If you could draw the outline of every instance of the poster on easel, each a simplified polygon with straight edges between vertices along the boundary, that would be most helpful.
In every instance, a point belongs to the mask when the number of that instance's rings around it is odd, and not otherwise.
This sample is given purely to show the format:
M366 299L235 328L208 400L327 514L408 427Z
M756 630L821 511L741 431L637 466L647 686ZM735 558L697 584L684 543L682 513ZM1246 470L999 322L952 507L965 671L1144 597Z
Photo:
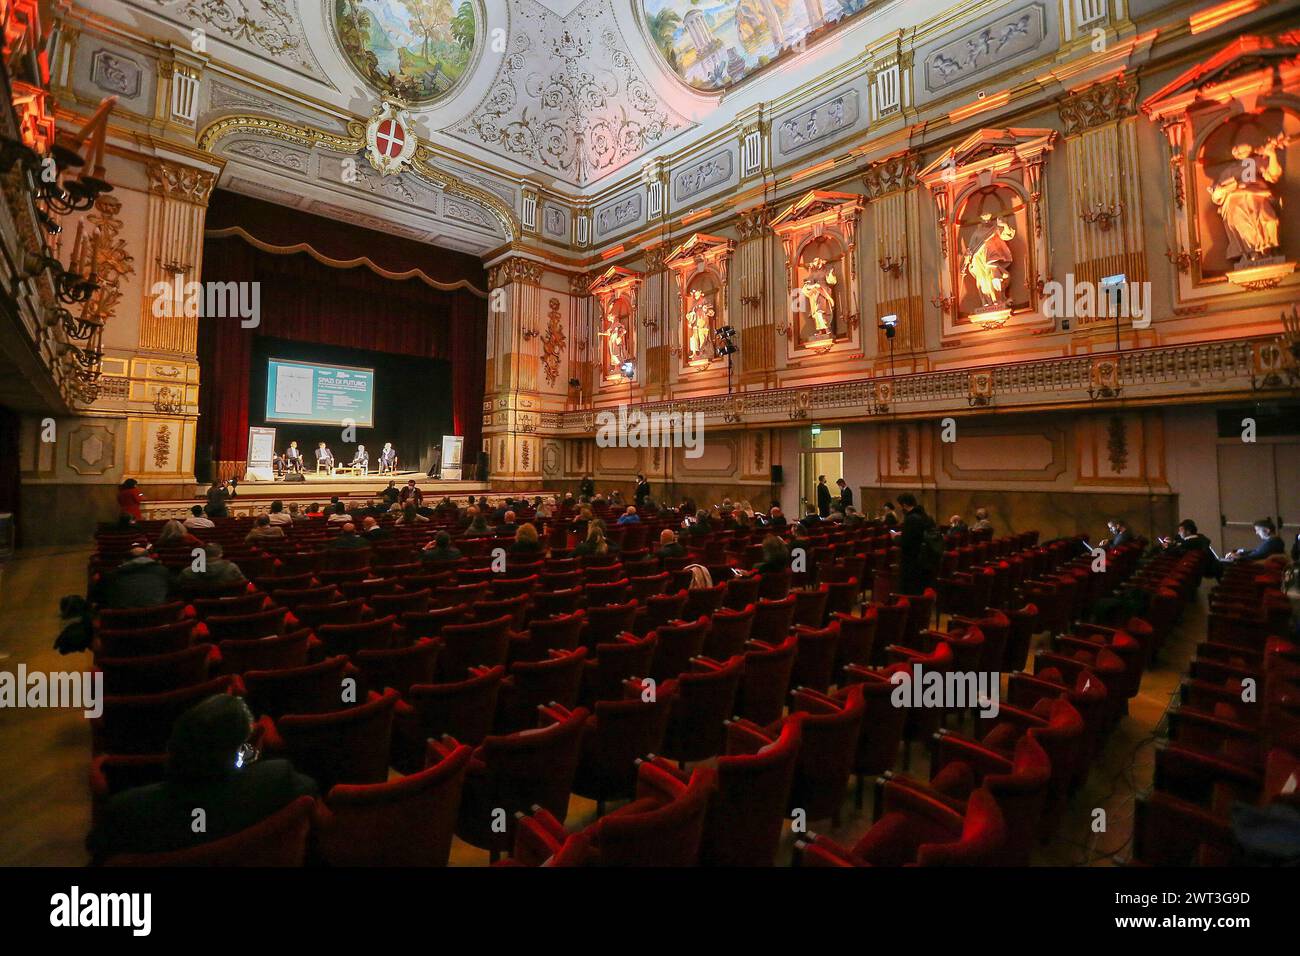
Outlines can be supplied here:
M273 461L275 454L276 428L253 426L249 428L247 469L243 481L274 481Z
M443 480L462 480L463 436L445 435L442 437L441 476Z

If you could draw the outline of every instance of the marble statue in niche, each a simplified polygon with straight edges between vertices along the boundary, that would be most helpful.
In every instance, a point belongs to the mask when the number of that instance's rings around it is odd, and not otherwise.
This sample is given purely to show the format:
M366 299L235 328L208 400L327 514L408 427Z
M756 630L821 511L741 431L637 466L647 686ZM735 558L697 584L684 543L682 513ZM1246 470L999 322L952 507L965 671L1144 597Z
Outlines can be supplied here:
M1228 239L1227 258L1236 261L1239 267L1273 256L1279 248L1280 200L1275 187L1282 177L1283 170L1277 154L1286 144L1285 137L1280 135L1270 139L1257 149L1242 136L1235 140L1230 152L1234 161L1224 167L1209 190L1211 198L1223 222Z
M825 337L833 335L835 304L833 288L838 282L834 265L818 254L808 262L808 270L803 279L800 289L813 322L812 337Z
M605 317L605 329L598 334L606 339L606 344L609 369L616 369L629 359L627 344L628 330L617 309L617 303L611 305Z
M691 290L690 297L690 307L686 315L687 329L689 337L688 346L690 360L703 358L711 337L716 312L711 297L698 287Z
M1015 225L1000 217L995 218L991 212L983 212L970 237L970 243L963 255L959 274L963 277L969 275L979 294L983 308L994 309L1005 308L1008 304L1008 287L1014 255L1009 243L1016 235Z

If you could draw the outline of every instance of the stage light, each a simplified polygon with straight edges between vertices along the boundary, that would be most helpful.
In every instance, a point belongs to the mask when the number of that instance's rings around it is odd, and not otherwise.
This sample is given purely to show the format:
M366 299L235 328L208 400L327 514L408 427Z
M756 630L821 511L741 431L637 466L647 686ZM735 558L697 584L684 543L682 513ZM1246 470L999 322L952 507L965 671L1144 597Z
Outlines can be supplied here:
M736 330L729 325L725 325L717 330L716 335L724 339L732 339L736 334Z
M624 378L631 380L635 378L635 365L630 359L622 363L619 367L620 371Z
M895 337L898 318L897 314L892 314L881 317L878 327L885 332L887 338L891 339Z

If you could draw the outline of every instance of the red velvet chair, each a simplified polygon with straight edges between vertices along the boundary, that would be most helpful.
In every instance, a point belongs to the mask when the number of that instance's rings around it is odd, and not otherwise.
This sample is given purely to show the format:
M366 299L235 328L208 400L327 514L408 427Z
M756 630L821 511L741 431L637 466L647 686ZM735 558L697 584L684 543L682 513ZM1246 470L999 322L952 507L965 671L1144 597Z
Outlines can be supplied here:
M230 693L242 696L245 688L236 675L224 675L203 683L158 694L119 696L106 695L102 698L103 710L99 717L91 719L92 753L131 754L157 754L165 752L173 724L180 714L213 694Z
M585 622L584 612L579 611L569 614L546 618L534 618L523 632L511 631L509 635L508 656L510 662L545 660L550 650L571 650L579 646L582 628Z
M466 603L431 609L425 612L405 613L400 617L401 626L409 638L430 637L439 637L444 626L465 623L470 616L470 607Z
M124 854L108 859L103 865L113 867L296 867L304 866L315 799L309 796L302 796L259 823L243 831L189 849L151 854Z
M349 600L344 600L327 603L316 603L301 605L293 612L301 626L315 630L325 625L347 625L360 623L366 610L366 601L360 597Z
M267 755L285 755L299 771L313 778L323 792L339 783L356 784L382 783L387 779L392 739L393 711L401 696L390 688L382 694L370 694L364 703L324 713L289 714L273 719L264 716L258 721L263 733L261 743Z
M799 720L802 725L802 745L788 809L805 811L807 821L829 818L838 826L848 781L852 772L865 711L865 703L861 688L855 685L849 687L843 697L833 698L811 690L796 690L791 696L791 714L783 720ZM780 733L780 723L766 729L772 740Z
M579 834L567 835L561 820L541 809L521 819L513 856L524 865L539 865L548 860L566 865L661 867L687 867L697 865L705 819L710 799L716 788L716 771L697 767L687 784L678 775L651 762L643 762L639 768L636 800L601 819Z
M863 722L854 757L853 771L856 776L855 805L859 810L863 807L866 780L891 770L897 764L907 716L906 708L895 706L892 697L896 687L886 672L871 669L858 665L849 665L845 670L846 685L837 690L835 696L844 700L851 686L859 687L863 696L864 712Z
M754 623L751 639L777 645L786 639L793 624L796 600L796 596L792 594L781 600L762 599L757 603Z
M738 655L723 663L704 658L695 658L694 670L683 672L675 679L663 682L662 688L676 694L662 751L664 755L681 763L706 759L721 752L725 743L726 721L736 712L735 704L744 668L744 658Z
M324 646L325 653L331 655L340 654L352 656L363 650L378 650L390 648L398 641L397 619L393 614L354 624L327 624L316 629L316 634Z
M345 703L345 678L355 678L357 672L346 658L340 655L302 667L246 672L243 677L250 705L256 714L278 718L287 714L307 714L324 713L336 710Z
M711 802L704 829L700 855L701 864L707 866L772 866L778 849L802 739L800 721L786 722L776 742L769 742L767 734L755 734L741 723L730 723L727 730L726 753L717 760L718 789Z
M808 866L986 866L998 864L1002 857L1006 840L1006 827L1004 817L993 796L985 789L977 790L970 795L964 815L942 801L891 781L884 786L884 814L850 850L825 837L813 835L797 844L800 864Z
M710 616L724 606L733 609L744 609L744 603L737 608L731 599L733 593L732 588L737 580L749 580L733 578L716 583L712 588L691 588L687 590L687 603L680 616L685 619L694 620L701 616ZM757 581L753 582L753 590L757 593ZM746 585L741 585L742 591Z
M154 694L203 683L209 679L209 669L216 649L210 644L195 644L183 649L158 655L117 658L100 657L95 662L95 669L103 674L103 693L110 695Z
M381 692L386 688L392 688L405 696L413 684L432 684L436 671L437 658L443 646L440 639L420 638L413 644L402 647L386 649L362 650L354 656L353 661L360 672L362 685L368 691Z
M910 611L910 601L892 594L887 602L871 604L869 610L876 611L877 621L876 656L872 659L873 664L885 663L887 659L886 648L903 644L905 632Z
M151 656L179 651L189 646L197 635L202 640L208 640L206 628L187 618L179 621L135 629L97 629L93 643L94 656L117 659L141 656Z
M241 640L223 640L218 646L219 655L218 670L224 673L243 673L250 670L273 670L303 666L323 654L323 646L308 629L304 628L282 636Z
M95 622L96 630L140 630L173 623L180 619L185 609L185 601L174 601L166 604L148 607L113 609L104 608L98 612Z
M671 684L658 689L653 701L640 696L619 700L598 700L585 724L580 758L573 785L573 793L597 801L597 816L604 816L606 800L632 797L636 788L638 762L661 752L675 693ZM563 722L571 712L568 707L549 706L542 709L542 720L554 723Z
M642 613L638 615L635 628L637 633L643 634L674 621L681 620L685 617L690 592L684 588L675 592L651 595L644 603Z
M840 638L840 627L838 622L824 628L814 628L796 625L794 631L797 643L796 659L791 679L792 687L807 687L823 692L827 691L833 682Z
M585 664L585 673L580 695L583 706L590 706L593 702L603 700L616 700L624 698L624 684L628 679L647 677L657 648L658 637L652 632L644 637L627 634L620 635L608 642L597 645L594 659L589 655Z
M742 610L750 604L758 605L761 579L756 575L733 576L725 582L726 586L725 606L734 610Z
M493 728L495 734L507 734L537 726L540 706L557 704L566 708L576 708L587 654L585 646L571 650L552 650L546 659L538 661L519 661L510 666L508 675L502 683L498 700L498 709Z
M818 629L824 626L827 614L827 607L830 595L829 585L822 584L815 590L800 590L794 592L795 602L794 625L812 629Z
M491 667L506 662L508 654L509 630L512 620L508 614L496 618L469 623L443 626L440 636L445 646L439 657L438 670L440 682L464 680L471 668L483 666ZM452 735L465 742L473 742L458 735Z
M195 615L200 621L211 615L239 615L251 613L264 609L267 602L267 596L260 592L250 592L231 597L195 598L190 605L194 610ZM293 609L291 605L273 595L272 599L275 604Z
M493 860L513 846L517 816L539 805L563 824L580 754L582 732L589 712L579 707L563 721L547 726L504 736L489 736L475 750L468 773L456 833L464 841L489 852Z
M217 642L226 639L248 639L271 636L277 636L285 633L287 608L272 608L250 614L234 615L211 615L204 622L211 640Z
M746 644L744 673L736 712L740 716L764 727L779 719L783 713L797 651L797 637L790 635L781 643L774 645L752 640Z
M744 652L745 645L751 637L756 609L755 604L738 611L722 607L712 615L702 652L704 656L716 659L725 659Z
M1002 669L1007 672L1025 669L1034 633L1039 629L1039 613L1036 605L1029 603L1020 608L1009 611L1010 626Z
M395 781L370 784L344 784L333 787L318 805L315 823L317 850L323 862L333 866L445 866L448 860L466 775L473 748L447 738L429 743L426 768Z
M660 682L674 678L690 669L692 659L701 655L709 627L709 618L702 617L694 621L670 624L656 630L657 647L649 676Z
M840 639L837 652L836 673L840 673L849 664L870 665L875 657L875 649L878 630L878 613L875 607L871 606L860 616L838 613L833 613L830 619L840 625Z
M639 604L634 600L621 604L587 607L586 612L586 623L582 636L582 642L590 650L594 650L599 644L608 643L622 633L633 631Z
M450 736L471 745L479 744L490 734L495 716L500 687L505 675L504 664L480 669L461 681L412 685L395 709L394 726L393 766L403 773L414 773L423 765L426 740Z

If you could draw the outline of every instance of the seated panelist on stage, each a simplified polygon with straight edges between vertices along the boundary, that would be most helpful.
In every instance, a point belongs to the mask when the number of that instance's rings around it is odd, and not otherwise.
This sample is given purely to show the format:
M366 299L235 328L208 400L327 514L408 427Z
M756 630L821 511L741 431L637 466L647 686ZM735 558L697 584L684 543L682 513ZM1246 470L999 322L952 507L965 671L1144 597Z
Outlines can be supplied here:
M320 442L315 452L315 455L318 465L322 465L327 468L333 468L335 465L334 457L331 451L327 446L325 442Z
M301 451L298 449L296 441L291 441L290 445L285 454L287 466L290 470L299 472L303 470L303 457Z
M391 443L385 443L380 455L379 464L381 470L393 470L396 464L397 454Z
M369 467L369 458L364 445L358 445L352 461L349 467Z

